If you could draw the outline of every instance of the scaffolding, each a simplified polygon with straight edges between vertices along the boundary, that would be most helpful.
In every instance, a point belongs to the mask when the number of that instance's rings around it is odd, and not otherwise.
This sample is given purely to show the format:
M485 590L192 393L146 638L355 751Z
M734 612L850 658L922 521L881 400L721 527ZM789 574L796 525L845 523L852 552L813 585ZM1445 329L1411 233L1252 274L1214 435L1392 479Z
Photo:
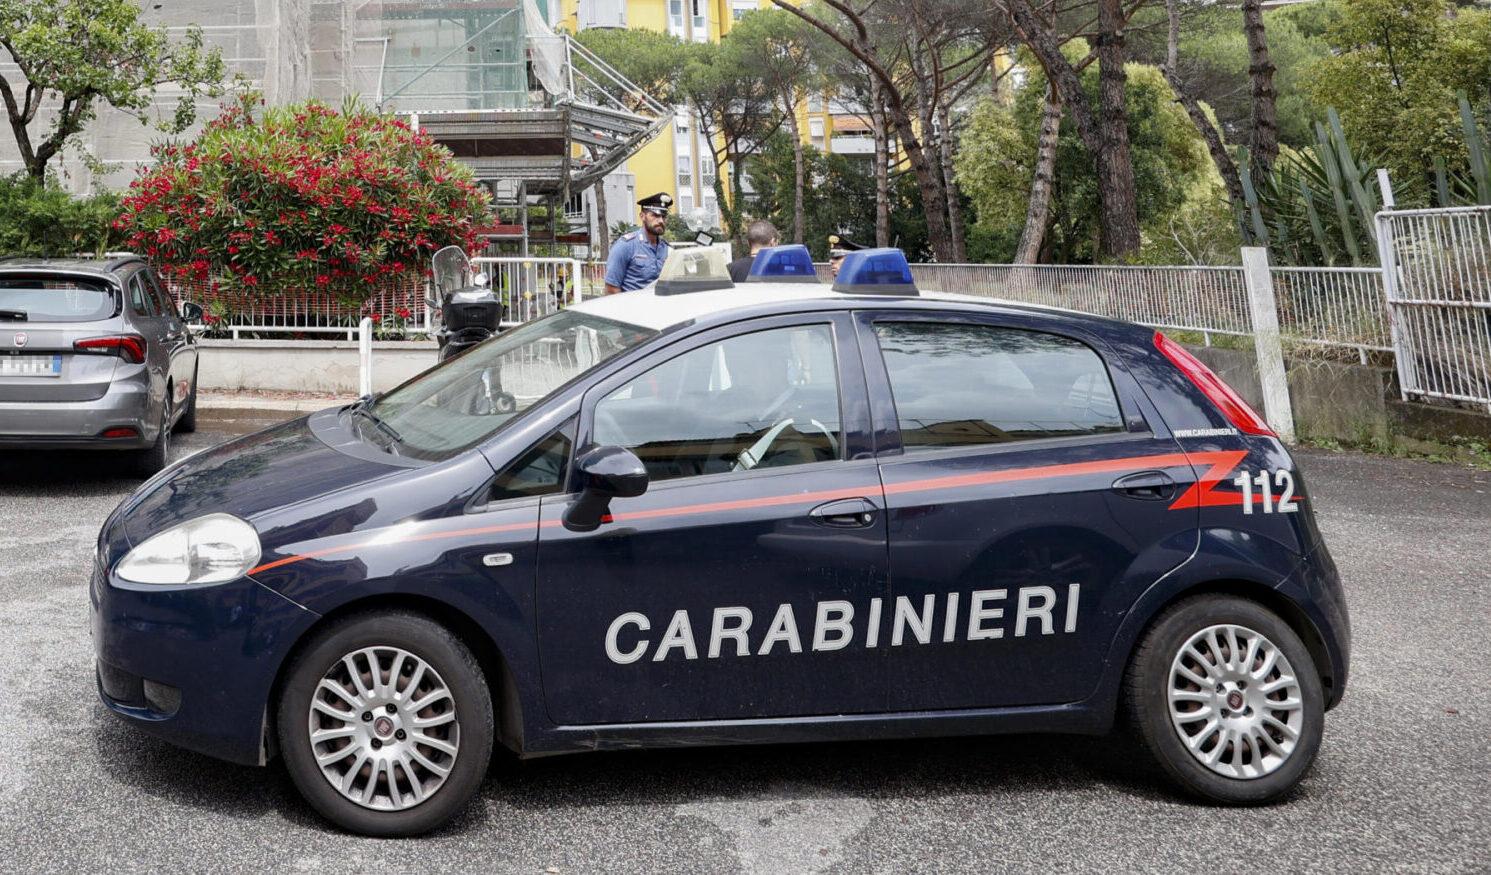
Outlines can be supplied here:
M567 215L572 196L598 184L668 124L672 112L569 37L551 30L532 0L448 0L444 2L373 2L352 6L327 1L315 4L313 18L328 24L336 21L354 60L342 78L383 110L402 115L451 150L492 191L501 221L486 231L490 255L511 254L528 256L533 246L547 246L551 254L565 247L587 246L589 222L583 214L573 223ZM325 82L326 73L313 71L313 77Z

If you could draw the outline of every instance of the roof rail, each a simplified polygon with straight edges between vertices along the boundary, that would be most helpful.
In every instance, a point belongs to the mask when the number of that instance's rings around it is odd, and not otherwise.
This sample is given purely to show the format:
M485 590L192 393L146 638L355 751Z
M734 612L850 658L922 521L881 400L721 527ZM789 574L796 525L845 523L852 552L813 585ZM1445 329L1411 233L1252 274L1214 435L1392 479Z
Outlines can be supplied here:
M105 270L114 271L125 265L134 261L145 261L145 257L135 253L122 254L120 253L107 253L111 258L105 266Z

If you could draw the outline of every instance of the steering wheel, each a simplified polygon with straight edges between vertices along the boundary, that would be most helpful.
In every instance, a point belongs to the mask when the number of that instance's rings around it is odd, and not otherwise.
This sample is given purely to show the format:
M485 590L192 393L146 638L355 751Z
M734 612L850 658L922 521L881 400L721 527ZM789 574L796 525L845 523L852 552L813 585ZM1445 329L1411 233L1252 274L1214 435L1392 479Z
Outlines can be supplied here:
M772 446L786 429L794 425L795 419L789 416L778 421L747 449L741 452L732 468L733 471L743 471L752 469L767 457ZM816 419L809 418L806 423L828 440L834 456L838 457L839 449L838 441L833 432Z

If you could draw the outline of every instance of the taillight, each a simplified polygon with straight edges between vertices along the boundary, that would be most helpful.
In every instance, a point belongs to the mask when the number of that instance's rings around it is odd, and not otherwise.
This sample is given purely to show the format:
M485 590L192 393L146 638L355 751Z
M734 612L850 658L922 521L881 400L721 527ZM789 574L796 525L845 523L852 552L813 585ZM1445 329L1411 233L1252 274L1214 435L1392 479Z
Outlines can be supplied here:
M1155 347L1168 359L1213 403L1218 407L1235 428L1244 433L1274 437L1278 437L1269 426L1236 392L1205 365L1182 346L1169 339L1162 332L1156 331L1154 338Z
M93 354L116 355L128 362L137 364L145 361L146 341L142 336L131 334L104 336L77 340L74 344L75 351Z

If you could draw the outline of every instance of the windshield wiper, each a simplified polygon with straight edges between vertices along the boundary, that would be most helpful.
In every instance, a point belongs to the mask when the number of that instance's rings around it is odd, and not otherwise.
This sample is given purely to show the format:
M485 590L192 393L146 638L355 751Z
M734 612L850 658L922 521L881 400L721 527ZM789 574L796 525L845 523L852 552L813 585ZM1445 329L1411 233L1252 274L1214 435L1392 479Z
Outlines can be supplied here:
M354 414L363 416L391 440L390 448L396 455L398 445L403 443L403 439L395 429L370 409L371 396L367 402L360 402L351 410Z
M0 320L7 321L18 321L23 322L28 321L29 317L27 311L13 310L0 310Z

